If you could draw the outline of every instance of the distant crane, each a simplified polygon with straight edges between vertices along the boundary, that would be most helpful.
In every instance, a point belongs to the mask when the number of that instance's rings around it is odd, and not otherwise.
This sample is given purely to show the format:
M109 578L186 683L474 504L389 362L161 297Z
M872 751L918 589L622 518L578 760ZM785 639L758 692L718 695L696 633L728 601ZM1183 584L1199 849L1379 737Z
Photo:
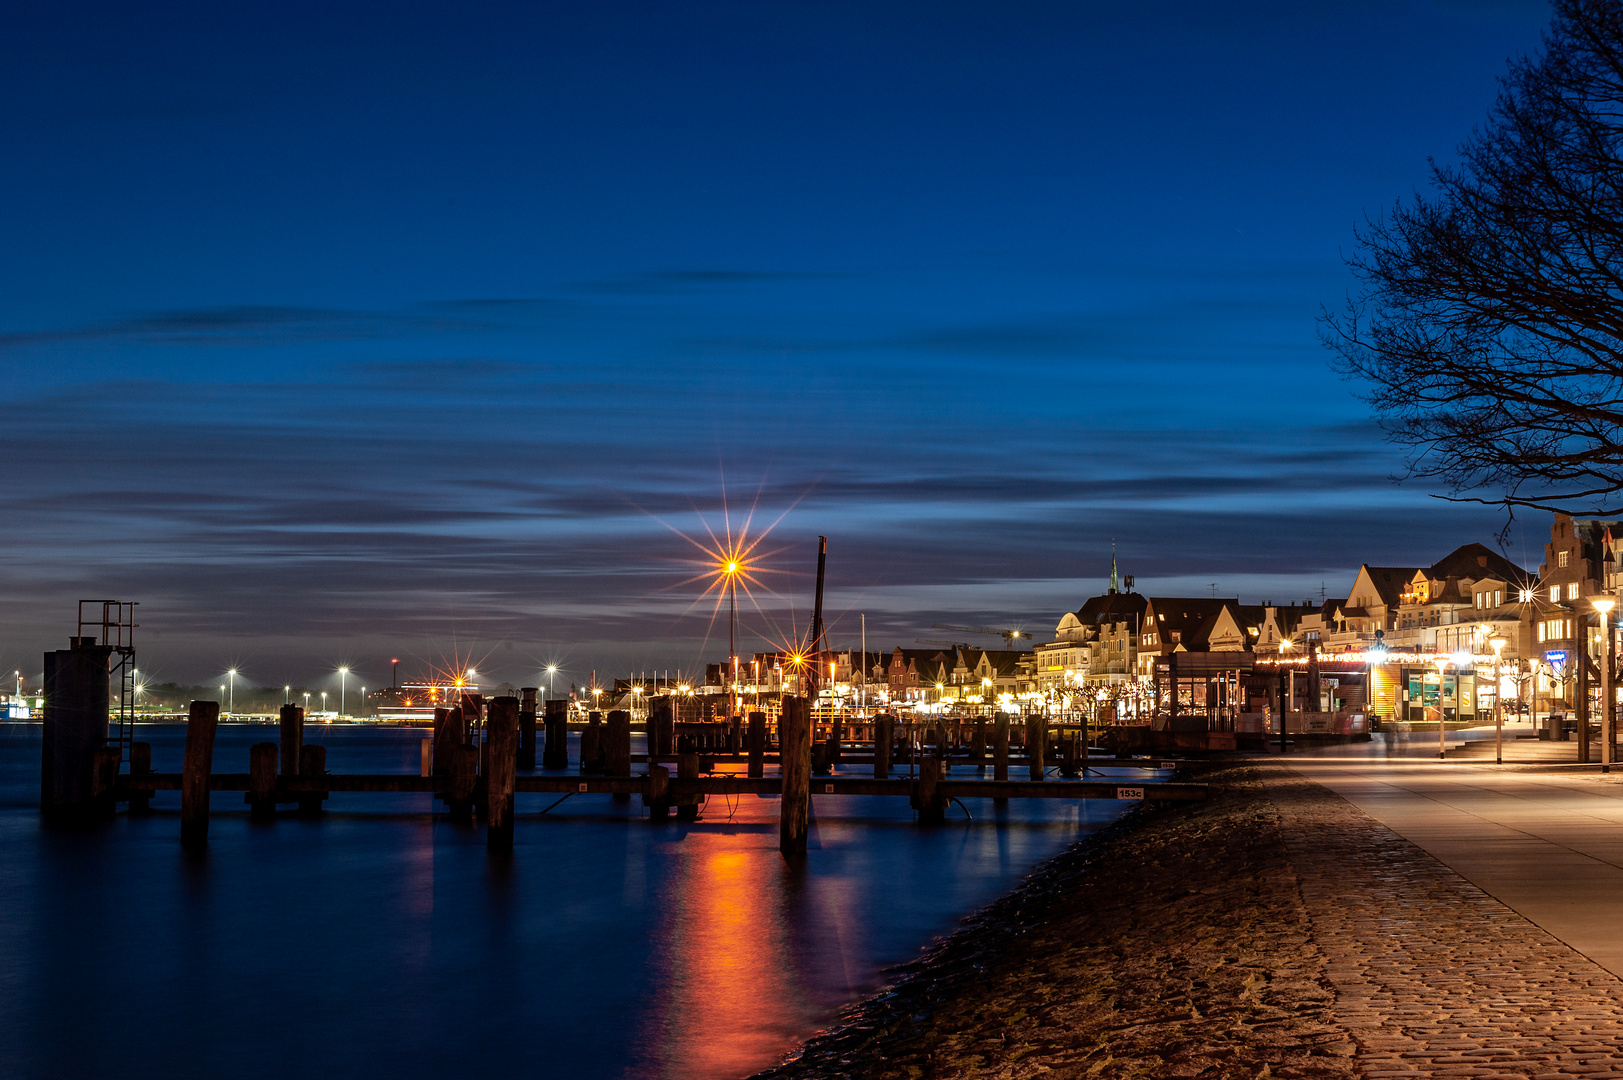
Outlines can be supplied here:
M993 635L1000 636L1011 642L1029 636L1022 631L1014 629L1003 629L984 627L972 627L947 624L933 624L932 628L953 630L962 633Z

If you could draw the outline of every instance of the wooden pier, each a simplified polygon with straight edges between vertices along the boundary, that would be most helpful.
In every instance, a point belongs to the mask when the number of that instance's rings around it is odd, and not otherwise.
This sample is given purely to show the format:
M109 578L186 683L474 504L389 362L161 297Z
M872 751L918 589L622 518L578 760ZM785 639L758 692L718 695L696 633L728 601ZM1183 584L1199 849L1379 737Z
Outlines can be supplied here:
M312 816L333 793L424 793L441 800L454 821L483 820L492 850L512 848L516 795L609 794L623 801L639 795L651 821L695 820L711 796L773 795L780 798L780 849L791 857L806 852L812 797L849 795L907 797L923 825L944 822L951 802L975 798L1188 801L1206 798L1203 784L1086 780L1091 753L1084 733L1048 730L1042 718L1030 717L1022 726L1026 753L1014 757L1008 717L958 726L956 737L941 723L908 725L884 715L854 723L818 725L805 698L784 696L774 731L761 711L704 725L676 724L670 703L653 702L647 723L648 753L632 755L629 713L592 714L582 734L576 772L570 773L567 715L551 701L538 718L534 691L525 688L523 698L464 695L458 707L436 710L433 736L424 740L420 775L332 773L323 747L303 745L304 709L289 704L281 709L279 740L253 744L244 773L215 772L213 765L220 704L201 700L190 704L182 772L153 772L149 745L133 744L129 773L119 774L119 759L88 732L97 712L78 707L46 712L41 808L54 816L104 817L124 802L134 814L148 810L154 792L181 792L181 843L194 850L206 846L213 793L241 791L255 821L274 820L281 807ZM1172 762L1108 760L1109 767L1166 768ZM871 766L871 776L834 775L832 765ZM1028 779L1010 779L1010 764L1023 765ZM538 758L551 775L524 773ZM976 769L976 779L952 776L952 768ZM65 660L58 669L66 683L75 671ZM722 763L741 767L739 772L716 771ZM765 775L768 762L777 764L777 776ZM1050 779L1051 767L1067 778Z

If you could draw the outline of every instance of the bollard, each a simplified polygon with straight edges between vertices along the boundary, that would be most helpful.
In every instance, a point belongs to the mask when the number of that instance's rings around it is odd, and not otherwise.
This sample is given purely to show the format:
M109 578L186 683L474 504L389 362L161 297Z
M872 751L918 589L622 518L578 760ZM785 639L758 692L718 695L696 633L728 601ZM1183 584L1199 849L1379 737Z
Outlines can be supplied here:
M568 769L567 729L568 705L567 700L549 700L545 702L544 723L544 744L542 754L542 768L547 769Z
M780 851L787 856L803 855L807 849L810 810L811 722L809 703L805 698L785 695L783 699L779 728L780 756L780 773L782 780L780 812Z
M881 715L875 719L873 740L874 750L874 759L873 774L876 779L889 779L894 738L894 718L888 715Z
M513 844L515 778L519 738L519 698L505 696L492 699L489 704L487 719L488 770L486 774L486 804L487 850L509 851Z
M181 840L184 848L200 851L207 843L212 757L220 710L218 702L192 701L190 705L184 754L182 779Z
M280 763L283 776L298 776L301 763L303 740L304 709L300 706L288 704L281 706L279 716L280 734Z
M748 716L748 762L747 775L751 778L764 778L764 769L766 746L766 715L759 711L752 711Z
M148 777L152 772L151 762L152 752L150 743L139 742L131 744L131 758L130 777ZM151 793L147 791L132 791L129 798L129 813L140 814L150 812Z
M649 782L648 790L643 796L643 803L649 810L651 821L662 821L668 817L671 806L669 799L669 770L662 765L650 764L648 775Z
M519 712L519 739L517 767L521 769L534 769L537 761L536 741L537 735L537 687L524 687L519 689L521 694Z
M946 801L939 784L942 773L942 762L931 755L920 760L912 805L917 809L919 824L942 824L945 820Z
M1044 778L1046 754L1046 737L1045 722L1040 716L1031 715L1026 718L1026 745L1028 758L1029 780L1040 781Z
M301 748L299 774L300 778L324 777L326 773L326 747L319 745L306 745ZM298 813L302 816L313 816L321 814L323 809L322 804L328 797L327 791L300 793L298 800Z
M250 819L254 821L268 821L274 819L276 807L275 801L279 747L277 743L261 742L250 746L249 789L244 796L244 801L250 805Z

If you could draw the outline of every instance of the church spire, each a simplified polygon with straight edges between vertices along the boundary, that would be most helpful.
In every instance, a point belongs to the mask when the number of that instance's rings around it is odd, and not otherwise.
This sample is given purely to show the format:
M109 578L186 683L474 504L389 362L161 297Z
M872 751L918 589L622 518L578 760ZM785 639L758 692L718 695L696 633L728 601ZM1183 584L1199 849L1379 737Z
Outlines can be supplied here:
M1120 579L1118 573L1114 541L1112 541L1112 549L1111 568L1108 589L1108 594L1116 594L1120 592Z

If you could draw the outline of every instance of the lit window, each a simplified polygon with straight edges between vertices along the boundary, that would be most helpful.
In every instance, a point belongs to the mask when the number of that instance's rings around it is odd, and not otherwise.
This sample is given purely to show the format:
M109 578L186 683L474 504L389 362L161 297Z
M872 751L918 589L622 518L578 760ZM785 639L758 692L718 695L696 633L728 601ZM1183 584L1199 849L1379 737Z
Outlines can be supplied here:
M1567 598L1570 600L1575 600L1579 598L1579 582L1568 583L1567 590Z
M1570 552L1563 550L1558 553L1557 558L1557 563L1558 567L1567 567L1569 564L1569 558Z
M1561 590L1559 585L1554 585L1550 587L1550 598L1551 602L1559 602L1561 598Z

